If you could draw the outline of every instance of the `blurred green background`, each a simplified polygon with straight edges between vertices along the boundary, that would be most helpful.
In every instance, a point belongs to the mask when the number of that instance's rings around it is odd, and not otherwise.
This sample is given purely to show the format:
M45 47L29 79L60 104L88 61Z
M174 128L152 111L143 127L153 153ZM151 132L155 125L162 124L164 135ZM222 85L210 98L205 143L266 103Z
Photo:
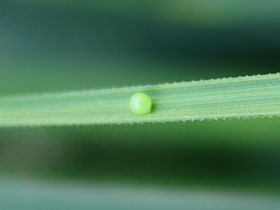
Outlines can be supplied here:
M185 1L179 0L143 1L107 0L100 1L32 0L0 0L0 96L38 93L45 92L103 88L227 77L272 73L279 72L280 40L280 2L275 0L259 1L225 1L217 0L209 1L195 0ZM165 187L176 186L185 189L191 186L213 189L220 188L280 193L280 138L279 119L255 119L253 120L238 120L132 125L86 126L0 129L0 173L4 176L29 177L55 181L70 180L86 182L111 183L130 183L161 186Z

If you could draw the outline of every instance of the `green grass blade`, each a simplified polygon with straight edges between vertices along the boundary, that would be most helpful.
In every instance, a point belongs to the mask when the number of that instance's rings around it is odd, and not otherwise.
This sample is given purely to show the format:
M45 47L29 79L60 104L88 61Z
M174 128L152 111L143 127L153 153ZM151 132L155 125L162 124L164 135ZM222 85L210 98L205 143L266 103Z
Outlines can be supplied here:
M199 81L185 82L169 84L151 85L98 90L28 95L20 96L8 96L0 98L0 126L31 126L54 125L106 124L142 123L147 122L163 122L214 119L240 118L257 117L271 117L280 115L280 74L271 74L267 75L262 75ZM154 105L152 112L150 114L139 116L132 114L129 109L129 99L132 94L140 91L146 93L152 98Z

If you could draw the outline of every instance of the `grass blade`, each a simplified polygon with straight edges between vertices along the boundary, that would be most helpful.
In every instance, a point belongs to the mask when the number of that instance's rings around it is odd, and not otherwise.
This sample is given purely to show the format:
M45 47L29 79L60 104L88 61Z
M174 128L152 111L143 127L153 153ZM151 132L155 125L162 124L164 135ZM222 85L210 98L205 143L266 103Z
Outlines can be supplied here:
M147 122L163 122L214 119L261 117L280 116L280 74L270 74L268 75L262 75L199 81L185 82L169 84L151 85L98 90L94 90L71 92L41 94L18 96L8 96L0 98L0 126L31 126L54 125L106 124L142 123ZM132 94L140 91L146 93L151 97L154 103L152 113L146 115L140 116L135 115L130 112L128 103Z

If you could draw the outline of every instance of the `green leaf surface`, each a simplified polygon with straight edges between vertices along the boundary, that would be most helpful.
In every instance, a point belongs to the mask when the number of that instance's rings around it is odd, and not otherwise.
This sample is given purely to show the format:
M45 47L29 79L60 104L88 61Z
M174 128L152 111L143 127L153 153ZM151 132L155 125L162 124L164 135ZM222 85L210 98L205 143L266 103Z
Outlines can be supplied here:
M202 120L211 119L212 120L232 118L251 118L279 116L280 112L280 74L271 74L267 75L262 75L199 81L185 82L169 84L151 85L96 90L56 93L39 94L15 96L0 97L0 126L26 126L59 125L103 124L117 124L134 123L157 122L187 121ZM129 108L129 98L136 92L143 92L147 94L152 98L154 105L151 113L143 116L138 116L132 113Z

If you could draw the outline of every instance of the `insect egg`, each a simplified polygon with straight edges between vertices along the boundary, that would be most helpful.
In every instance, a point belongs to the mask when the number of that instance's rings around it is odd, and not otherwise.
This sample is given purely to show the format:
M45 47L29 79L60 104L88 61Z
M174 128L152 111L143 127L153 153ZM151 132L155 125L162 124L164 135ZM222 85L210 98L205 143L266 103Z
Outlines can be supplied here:
M142 115L151 113L152 109L152 101L151 97L144 93L140 92L138 93L134 93L131 97L129 101L129 105L131 112L137 115Z

